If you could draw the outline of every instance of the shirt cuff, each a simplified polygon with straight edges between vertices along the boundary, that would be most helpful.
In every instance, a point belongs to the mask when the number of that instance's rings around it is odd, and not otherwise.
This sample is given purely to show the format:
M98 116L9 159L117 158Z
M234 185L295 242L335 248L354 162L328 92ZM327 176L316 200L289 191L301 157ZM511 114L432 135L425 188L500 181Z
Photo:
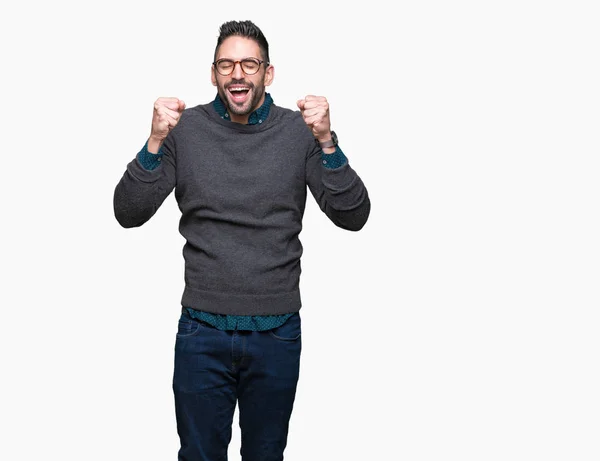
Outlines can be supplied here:
M153 154L147 151L147 141L144 146L140 151L137 156L138 160L144 169L149 170L153 170L160 166L162 157L163 155L162 148L160 148L157 154Z
M325 168L333 169L338 168L342 166L348 162L348 161L342 150L341 150L339 146L336 146L336 151L330 154L326 154L322 152L321 156L322 160L322 163Z

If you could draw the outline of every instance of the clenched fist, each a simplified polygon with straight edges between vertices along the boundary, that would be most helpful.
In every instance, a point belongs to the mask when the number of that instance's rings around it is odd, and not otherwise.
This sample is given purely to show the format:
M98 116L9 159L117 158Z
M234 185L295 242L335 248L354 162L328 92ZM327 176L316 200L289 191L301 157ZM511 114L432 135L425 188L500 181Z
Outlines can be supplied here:
M297 105L300 110L305 122L319 142L323 142L331 139L329 105L326 98L321 96L307 95L305 98L297 101Z
M169 133L177 124L183 111L186 107L184 101L173 97L160 97L155 101L152 121L151 134L148 143L148 151L156 153Z

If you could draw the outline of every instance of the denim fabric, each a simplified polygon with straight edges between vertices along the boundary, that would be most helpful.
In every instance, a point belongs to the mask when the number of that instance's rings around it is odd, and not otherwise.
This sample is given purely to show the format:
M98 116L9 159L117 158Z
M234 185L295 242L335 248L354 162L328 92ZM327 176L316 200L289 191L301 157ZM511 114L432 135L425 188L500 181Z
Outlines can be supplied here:
M301 350L301 324L299 312L295 314L282 325L274 329L266 331L223 331L193 317L184 309L180 318L176 337L173 385L178 435L180 439L179 461L225 461L232 432L233 417L237 402L239 409L241 440L242 461L282 461L298 381Z

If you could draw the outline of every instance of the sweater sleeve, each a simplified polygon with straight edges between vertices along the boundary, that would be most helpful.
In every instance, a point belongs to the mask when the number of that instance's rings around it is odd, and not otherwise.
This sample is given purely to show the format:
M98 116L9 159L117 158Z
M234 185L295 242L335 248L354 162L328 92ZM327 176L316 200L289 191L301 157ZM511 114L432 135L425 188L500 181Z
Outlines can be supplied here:
M367 189L357 172L351 166L338 145L336 153L331 154L333 159L343 159L340 166L333 168L326 163L326 157L316 144L309 154L306 165L306 175L308 187L320 208L336 226L346 230L359 231L366 223L370 213L370 201Z
M176 164L173 145L168 137L163 144L160 157L156 157L156 164L153 169L148 169L139 161L144 159L144 153L147 153L145 145L140 153L128 164L124 173L114 190L113 203L115 217L121 226L125 228L139 227L151 218L174 188L176 183Z

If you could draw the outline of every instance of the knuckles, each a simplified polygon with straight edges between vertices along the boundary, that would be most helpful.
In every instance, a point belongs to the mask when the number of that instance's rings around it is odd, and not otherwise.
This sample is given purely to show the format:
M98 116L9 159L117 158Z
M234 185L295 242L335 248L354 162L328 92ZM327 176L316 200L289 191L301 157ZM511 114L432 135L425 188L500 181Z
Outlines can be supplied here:
M153 107L155 111L158 111L165 108L177 111L181 111L181 101L177 98L169 98L161 97L156 100ZM185 108L185 104L183 104L183 108Z

